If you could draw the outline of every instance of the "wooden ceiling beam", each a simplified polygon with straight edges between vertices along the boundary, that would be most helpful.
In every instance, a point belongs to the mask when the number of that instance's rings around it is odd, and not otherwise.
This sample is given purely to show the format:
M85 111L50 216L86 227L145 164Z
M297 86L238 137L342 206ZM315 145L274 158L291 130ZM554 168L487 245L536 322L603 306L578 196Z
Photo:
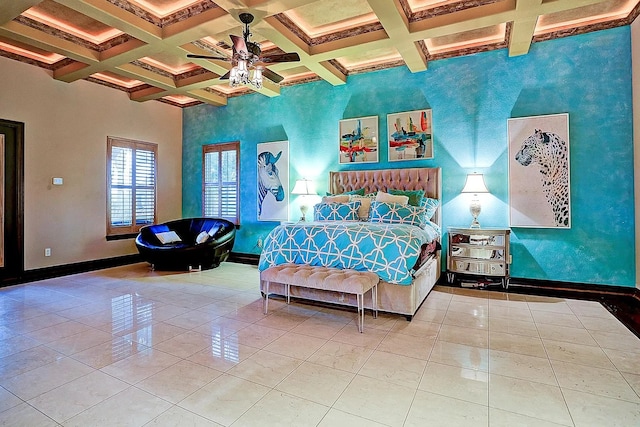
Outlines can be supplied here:
M34 28L28 27L12 20L0 27L0 36L42 49L62 55L77 61L88 63L97 63L99 60L99 53L95 51L66 40L56 37Z
M202 89L195 89L197 90L190 91L187 95L202 102L216 106L223 106L227 105L227 97Z
M75 10L89 17L121 31L147 43L151 43L161 40L162 36L162 29L151 23L113 4L106 0L56 0L56 2Z
M427 69L427 59L417 43L415 43L409 30L409 22L398 0L367 0L370 6L380 21L388 36L392 41L395 48L400 54L410 71L415 72L423 71Z
M528 53L534 34L538 17L530 15L531 10L539 8L543 0L517 0L515 15L511 32L509 46L509 56L518 56Z
M0 25L7 23L11 21L30 8L40 3L43 0L7 0L3 2L2 7L0 7Z

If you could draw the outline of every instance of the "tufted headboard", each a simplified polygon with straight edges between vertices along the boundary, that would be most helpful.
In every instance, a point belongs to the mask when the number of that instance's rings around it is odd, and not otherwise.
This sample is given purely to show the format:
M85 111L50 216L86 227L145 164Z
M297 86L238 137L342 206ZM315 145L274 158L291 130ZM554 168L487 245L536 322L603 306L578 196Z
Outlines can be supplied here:
M441 194L441 168L406 168L404 169L392 169L345 171L333 171L329 172L329 191L334 194L338 194L348 191L364 188L366 193L370 193L378 190L387 191L390 189L409 190L423 189L425 192L425 196L439 200L442 205ZM441 225L441 219L440 217L441 207L439 207L432 221Z

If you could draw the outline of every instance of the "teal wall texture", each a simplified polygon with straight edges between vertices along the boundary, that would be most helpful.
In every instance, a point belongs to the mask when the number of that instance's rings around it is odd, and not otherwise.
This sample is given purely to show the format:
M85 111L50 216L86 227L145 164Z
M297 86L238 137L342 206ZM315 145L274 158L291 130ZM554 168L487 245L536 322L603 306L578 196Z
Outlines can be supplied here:
M277 223L257 221L256 160L258 142L289 140L290 170L289 191L297 178L315 179L320 195L327 191L329 170L422 167L441 167L443 178L443 227L469 225L468 198L461 193L467 172L483 172L490 193L483 198L480 221L483 226L508 226L508 171L507 118L563 113L569 113L572 228L568 229L516 228L512 230L512 277L635 287L631 51L630 26L532 44L529 54L510 58L506 49L429 62L427 71L411 74L405 66L351 76L344 86L332 86L322 81L282 88L280 97L270 98L257 94L233 98L223 108L203 105L186 108L183 114L183 212L184 217L201 215L202 145L233 141L241 141L241 224L233 252L259 254L257 240L264 237ZM387 162L387 114L431 107L433 114L434 159L399 162ZM380 162L360 165L338 165L338 120L373 115L379 116ZM297 218L297 203L291 203L290 218Z

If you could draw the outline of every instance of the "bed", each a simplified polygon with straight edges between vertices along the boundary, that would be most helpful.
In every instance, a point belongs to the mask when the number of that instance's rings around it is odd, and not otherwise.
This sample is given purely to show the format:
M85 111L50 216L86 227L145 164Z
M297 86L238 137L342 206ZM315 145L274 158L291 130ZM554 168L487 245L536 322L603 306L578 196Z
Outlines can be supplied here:
M358 191L370 194L379 191L413 192L423 189L425 197L438 202L429 221L419 227L405 224L391 224L371 218L371 222L343 221L304 222L278 225L265 239L258 270L263 271L271 266L288 263L344 268L362 271L373 271L381 277L378 287L378 310L404 315L410 320L440 277L441 206L441 168L410 168L403 169L340 171L329 173L329 193L336 194ZM357 306L355 295L309 288L290 286L291 296L323 302ZM270 282L270 294L286 295L285 284ZM266 284L261 280L261 292ZM371 302L365 302L367 307L371 309ZM362 255L363 251L368 254L366 260Z

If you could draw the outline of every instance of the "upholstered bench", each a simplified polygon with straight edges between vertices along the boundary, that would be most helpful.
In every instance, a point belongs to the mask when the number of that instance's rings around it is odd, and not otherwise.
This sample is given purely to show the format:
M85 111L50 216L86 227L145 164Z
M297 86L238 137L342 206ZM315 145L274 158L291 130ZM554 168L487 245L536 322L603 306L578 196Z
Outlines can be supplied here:
M265 283L264 289L264 313L267 314L270 282L283 283L286 288L287 305L290 303L290 285L353 294L357 294L358 324L358 330L363 333L364 311L364 294L371 290L374 318L377 317L377 287L379 280L377 273L365 272L348 269L342 269L316 266L292 264L283 264L267 268L260 273L261 280Z

